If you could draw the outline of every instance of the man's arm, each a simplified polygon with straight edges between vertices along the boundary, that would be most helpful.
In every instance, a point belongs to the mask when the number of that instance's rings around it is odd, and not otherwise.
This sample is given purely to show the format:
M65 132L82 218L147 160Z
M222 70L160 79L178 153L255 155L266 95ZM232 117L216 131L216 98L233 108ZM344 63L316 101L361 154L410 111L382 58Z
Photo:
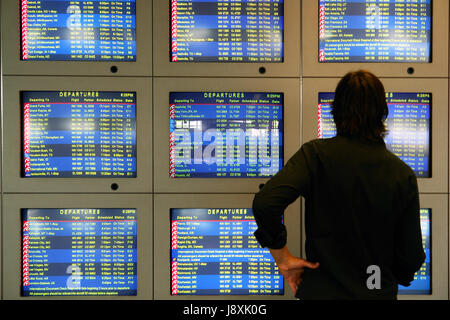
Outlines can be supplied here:
M294 201L301 195L305 196L309 188L309 175L304 152L303 146L275 176L266 183L263 187L255 196L253 202L253 212L258 228L254 234L262 247L267 247L275 249L280 249L284 247L286 243L286 229L282 222L282 218L286 207Z
M286 229L282 220L283 214L286 207L294 201L301 195L306 196L308 193L310 185L310 176L308 169L303 146L274 177L267 182L255 196L253 203L253 211L258 228L255 232L255 236L263 248L267 246L281 273L286 280L294 294L300 284L302 275L305 267L314 268L318 268L319 263L312 263L294 256L289 251L286 245L287 238Z
M282 249L269 249L269 250L277 265L279 269L282 276L284 277L291 289L294 294L296 293L297 289L301 282L301 278L303 274L305 267L313 269L317 269L319 266L319 262L313 263L306 260L293 256L289 251L285 245Z
M396 225L396 229L394 267L394 274L397 279L398 283L404 286L409 286L411 281L414 279L414 275L421 267L425 259L425 253L423 248L420 221L420 207L418 190L416 177L413 174L410 178L410 189L407 200L408 202L404 211L399 218Z

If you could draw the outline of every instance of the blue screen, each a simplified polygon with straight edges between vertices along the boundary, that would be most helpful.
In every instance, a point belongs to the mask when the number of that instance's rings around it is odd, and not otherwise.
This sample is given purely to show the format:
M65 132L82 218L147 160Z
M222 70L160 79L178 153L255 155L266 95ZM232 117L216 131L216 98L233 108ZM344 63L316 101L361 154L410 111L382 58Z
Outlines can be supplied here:
M257 227L251 209L211 208L207 209L171 209L171 295L280 295L284 294L283 279L268 249L261 248L253 234Z
M319 0L319 62L405 62L424 63L431 62L431 52L432 0L348 0L344 1L332 0Z
M426 178L431 177L430 139L431 129L431 93L387 93L387 101L389 113L385 123L388 130L388 134L385 139L386 147L412 168L417 177ZM329 138L336 135L336 128L331 111L331 104L334 99L334 93L319 93L318 116L318 138Z
M171 0L171 21L170 28L171 48L171 62L282 62L284 54L283 50L284 6L284 0L261 0L255 1L249 0L231 1L209 0Z
M409 287L406 287L399 285L399 294L409 294L420 295L431 294L431 233L430 229L431 221L431 209L421 209L420 212L421 223L422 239L424 248L426 255L426 259L420 270L415 274L414 279L411 283Z
M84 1L42 0L20 0L21 6L21 59L25 61L33 60L48 61L82 60L91 61L136 61L136 5L135 0L103 1L98 0Z
M137 232L136 209L23 209L22 214L22 296L92 296L137 295Z
M175 178L208 178L219 177L250 178L271 177L283 167L283 94L279 93L208 92L171 92L170 97L170 107L169 111L170 125L170 141L169 145L170 177Z
M23 153L22 173L23 177L71 178L76 177L125 178L136 177L136 93L132 92L63 91L23 91L22 96L23 140Z

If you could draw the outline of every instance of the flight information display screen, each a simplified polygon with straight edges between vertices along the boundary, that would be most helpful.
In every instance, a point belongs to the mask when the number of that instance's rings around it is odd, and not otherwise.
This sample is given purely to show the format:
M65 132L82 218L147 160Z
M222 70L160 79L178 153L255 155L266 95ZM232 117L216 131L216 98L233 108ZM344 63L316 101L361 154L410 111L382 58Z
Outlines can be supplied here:
M137 295L137 232L136 209L22 209L22 296L91 296Z
M424 263L419 271L415 274L414 279L411 283L409 287L406 287L399 285L398 289L398 293L401 294L428 295L431 294L431 233L430 229L431 221L431 209L421 209L420 212L421 224L422 238L425 254L426 252L426 258Z
M169 175L173 178L229 178L252 178L269 177L275 175L283 165L283 93L210 92L171 92L169 112L170 126L169 158L170 164Z
M432 12L432 0L319 0L319 62L402 62L425 63L431 62Z
M21 8L21 59L25 61L35 60L40 61L61 61L74 60L97 61L136 61L136 0L101 1L97 0L89 1L41 0L20 0Z
M257 227L251 209L235 209L210 208L206 209L171 209L171 295L280 295L284 294L283 279L268 249L261 248L253 234Z
M170 36L171 40L170 54L172 62L282 62L284 58L283 45L284 13L284 0L201 0L171 0Z
M136 92L63 91L23 91L22 96L22 115L23 125L22 176L26 178L33 177L60 178L82 178L86 177L105 178L129 178L136 177Z
M385 138L386 147L412 168L417 177L426 178L431 177L431 158L430 154L431 144L431 93L386 93L389 113L385 123L388 130L388 134ZM331 111L331 104L334 99L334 93L319 93L318 114L318 138L328 138L336 136L336 128Z

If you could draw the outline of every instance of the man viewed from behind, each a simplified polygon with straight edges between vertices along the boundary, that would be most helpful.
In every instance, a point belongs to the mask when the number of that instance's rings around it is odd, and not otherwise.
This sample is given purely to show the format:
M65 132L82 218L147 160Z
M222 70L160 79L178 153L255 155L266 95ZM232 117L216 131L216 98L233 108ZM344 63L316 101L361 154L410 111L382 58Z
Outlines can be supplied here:
M425 259L421 234L417 180L413 170L387 149L383 139L387 132L384 124L388 111L384 87L376 76L366 71L349 72L342 78L336 88L332 111L337 130L336 138L318 139L305 143L287 163L254 197L253 212L258 226L255 235L262 247L268 247L285 279L298 298L305 299L397 299L398 284L408 287ZM282 222L282 216L285 208L300 196L305 198L306 260L292 256L286 246L286 229ZM380 280L372 286L368 280L373 272L379 272Z

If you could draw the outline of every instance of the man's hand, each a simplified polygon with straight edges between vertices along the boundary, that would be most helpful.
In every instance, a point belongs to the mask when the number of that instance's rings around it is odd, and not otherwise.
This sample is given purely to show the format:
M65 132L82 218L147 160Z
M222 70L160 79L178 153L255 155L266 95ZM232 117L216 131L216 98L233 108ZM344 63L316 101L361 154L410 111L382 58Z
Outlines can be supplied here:
M269 249L283 277L285 278L294 294L296 293L297 289L301 282L301 278L305 267L313 269L317 269L319 266L319 262L313 263L308 261L291 255L286 246L281 249Z

